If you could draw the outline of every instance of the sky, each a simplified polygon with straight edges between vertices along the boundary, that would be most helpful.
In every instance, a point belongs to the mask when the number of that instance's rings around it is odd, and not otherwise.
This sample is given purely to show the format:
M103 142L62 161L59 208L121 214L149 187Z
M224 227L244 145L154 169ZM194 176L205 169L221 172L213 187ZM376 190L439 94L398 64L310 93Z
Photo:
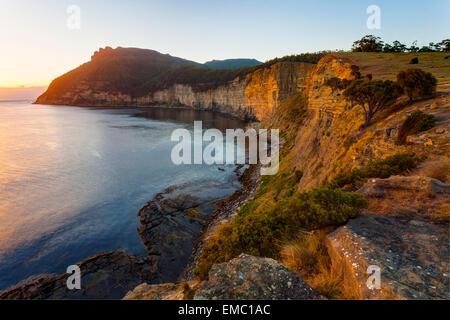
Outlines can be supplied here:
M145 1L93 0L0 0L0 87L35 86L46 86L56 77L90 60L91 54L100 47L112 46L147 48L202 63L214 59L243 58L255 58L262 61L286 55L330 49L350 49L353 42L367 34L374 34L389 42L398 40L409 45L416 39L420 46L450 37L450 0L368 0L339 0L279 1L267 0L149 0ZM380 29L369 29L366 22L371 14L367 14L367 9L371 4L380 7ZM76 11L67 11L73 5L80 9L78 21Z

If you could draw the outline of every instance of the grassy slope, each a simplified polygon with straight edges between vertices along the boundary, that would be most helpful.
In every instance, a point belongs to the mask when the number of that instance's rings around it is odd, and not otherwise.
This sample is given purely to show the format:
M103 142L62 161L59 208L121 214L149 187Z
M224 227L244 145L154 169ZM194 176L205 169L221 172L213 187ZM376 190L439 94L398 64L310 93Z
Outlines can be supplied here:
M420 53L366 53L344 52L334 54L339 57L347 58L353 61L359 66L363 76L370 73L377 79L383 79L395 80L397 73L401 70L408 68L419 68L431 73L438 79L438 91L446 92L450 91L450 59L443 59L450 54L446 52ZM418 57L420 63L415 65L409 64L410 60L416 57Z

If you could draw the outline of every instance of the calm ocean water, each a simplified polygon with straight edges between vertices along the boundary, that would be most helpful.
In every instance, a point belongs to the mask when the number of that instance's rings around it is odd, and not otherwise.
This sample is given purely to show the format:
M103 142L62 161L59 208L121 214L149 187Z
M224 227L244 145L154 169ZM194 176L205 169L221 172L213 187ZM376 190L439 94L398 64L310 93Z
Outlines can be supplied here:
M226 197L240 187L232 166L220 166L226 171L219 171L217 166L175 166L170 159L170 152L175 143L170 141L171 132L177 128L193 129L193 120L203 120L203 128L215 127L220 129L243 127L242 122L225 118L215 113L157 108L143 109L102 109L56 106L34 105L24 101L0 101L0 290L32 275L43 273L63 273L68 265L79 262L91 255L105 251L123 248L129 253L144 257L145 249L136 230L138 223L137 211L158 192L172 185L190 184L198 194L208 199L216 199Z

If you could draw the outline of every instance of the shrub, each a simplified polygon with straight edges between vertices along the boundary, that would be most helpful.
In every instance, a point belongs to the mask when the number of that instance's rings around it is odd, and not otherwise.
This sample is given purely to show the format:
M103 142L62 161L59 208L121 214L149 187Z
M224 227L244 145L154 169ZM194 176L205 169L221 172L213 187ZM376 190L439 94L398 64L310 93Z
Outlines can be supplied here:
M355 80L346 88L343 94L345 98L355 104L355 102L361 106L363 110L365 120L364 127L367 127L370 123L372 118L377 112L386 108L389 104L397 99L403 92L401 87L395 83L389 80L382 81L382 80L371 81Z
M318 188L308 192L297 192L283 200L277 202L274 207L265 207L265 201L260 202L259 209L249 213L249 207L243 207L233 221L221 227L211 239L204 246L200 262L193 272L202 279L206 279L211 266L215 263L223 262L237 256L241 253L245 253L253 255L277 258L279 254L279 247L275 244L290 238L302 229L314 229L340 225L355 215L367 206L367 202L361 195L357 194L322 188Z
M195 295L196 290L190 287L188 283L187 282L183 282L181 285L181 289L183 293L183 299L186 300L193 300Z
M318 229L330 226L335 226L344 223L349 219L355 216L360 210L366 206L366 200L359 195L354 193L338 192L324 188L316 188L309 192L296 193L282 204L280 209L282 215L289 219L293 219L292 224L296 225L300 228L313 229Z
M355 65L351 65L351 74L354 78L356 80L361 78L361 74L360 71L359 66Z
M337 78L338 77L334 77L327 79L323 84L331 88L332 88L333 91L340 90L344 90L351 82L350 80Z
M328 187L332 189L343 188L350 190L355 190L362 186L369 178L387 178L393 175L402 174L416 167L419 161L415 154L409 153L398 153L383 159L370 160L366 166L362 168L355 168L350 171L341 173L337 175L328 183Z
M414 58L412 58L409 63L410 64L418 64L419 63L419 59L416 57Z
M419 110L418 110L413 113L407 117L407 118L400 127L398 132L397 143L400 144L404 144L408 135L416 134L416 133L428 130L434 127L436 119L433 115L427 114Z
M296 170L295 173L295 175L297 182L301 182L300 181L302 178L304 173L303 170Z
M344 144L345 149L349 149L351 145L352 145L357 142L357 141L356 137L353 136L349 136L345 139Z
M425 98L430 97L434 95L436 91L437 81L435 77L430 73L417 68L410 68L406 70L400 71L397 75L397 82L403 89L409 98L411 104L416 98Z

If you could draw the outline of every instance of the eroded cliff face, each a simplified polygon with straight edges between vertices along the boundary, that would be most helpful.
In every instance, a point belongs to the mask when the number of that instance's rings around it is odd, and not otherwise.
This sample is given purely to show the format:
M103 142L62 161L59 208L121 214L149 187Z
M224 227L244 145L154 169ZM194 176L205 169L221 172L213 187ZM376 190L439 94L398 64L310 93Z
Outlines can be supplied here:
M298 131L293 151L294 155L295 169L303 171L303 176L298 186L298 190L308 190L325 182L341 170L345 170L364 165L371 159L384 157L401 152L412 152L420 156L425 156L429 157L416 172L421 175L422 168L433 162L443 162L448 161L448 147L449 140L448 129L449 123L448 114L450 107L450 95L446 92L440 92L436 98L421 101L405 107L405 101L400 100L389 109L376 115L368 129L362 130L363 118L362 109L358 106L353 106L342 97L342 92L334 91L323 83L329 78L336 77L343 79L353 79L351 67L355 63L349 59L333 55L329 55L324 58L310 71L304 93L308 98L308 116ZM415 142L404 145L398 145L396 141L399 128L408 115L418 109L435 116L438 120L436 127L422 134L423 138L417 138ZM377 79L377 74L372 75Z
M204 91L194 91L190 86L184 85L176 85L168 89L156 92L152 97L146 97L138 101L143 104L156 103L175 105L182 105L202 109L212 110L235 115L242 118L255 117L258 119L263 119L269 117L279 105L286 101L289 97L303 89L305 85L308 72L314 65L303 63L282 62L274 65L268 68L260 69L246 76L245 79L236 79L227 85L221 86L216 89Z
M308 115L297 133L295 143L290 155L293 159L293 170L301 170L303 175L296 188L301 191L307 191L328 181L341 171L363 166L371 159L380 159L397 153L406 152L414 153L423 160L418 167L402 176L396 176L385 179L370 179L359 191L369 202L369 206L362 214L328 236L331 258L344 261L349 282L359 290L362 299L448 299L448 250L448 225L449 187L448 174L449 154L450 96L446 87L440 84L436 98L418 101L409 106L403 98L385 111L377 114L368 128L362 130L363 116L360 106L352 106L342 96L342 92L334 91L323 83L330 78L353 79L351 67L356 63L344 57L329 55L321 60L311 71L303 94L308 97ZM436 125L432 129L407 138L407 144L401 146L396 143L398 131L407 116L418 109L436 118ZM380 289L369 288L366 282L368 278L366 270L370 264L381 267L382 284ZM379 79L381 75L374 73L374 79Z
M203 91L195 90L190 85L176 84L166 89L138 97L133 97L127 94L109 92L102 81L81 81L69 90L55 96L44 94L37 99L36 103L41 104L94 106L138 106L159 105L175 107L179 106L205 110L212 110L238 117L242 119L263 119L270 116L276 108L290 97L305 87L308 71L312 69L313 64L290 62L281 62L268 67L259 69L254 72L213 89Z

